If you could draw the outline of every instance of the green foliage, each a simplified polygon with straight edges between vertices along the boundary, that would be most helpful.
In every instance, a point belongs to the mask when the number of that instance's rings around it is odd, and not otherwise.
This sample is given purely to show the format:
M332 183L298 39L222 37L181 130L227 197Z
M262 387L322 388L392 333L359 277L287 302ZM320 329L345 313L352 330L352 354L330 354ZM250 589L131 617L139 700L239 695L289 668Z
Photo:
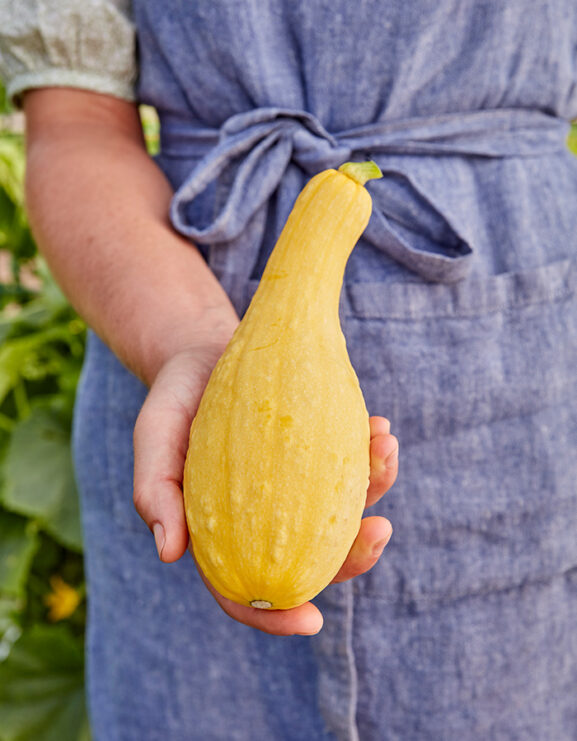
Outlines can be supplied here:
M147 150L153 156L159 153L160 147L160 125L158 116L156 111L153 107L146 105L141 105L139 108L140 117Z
M0 741L89 741L89 731L84 703L83 650L85 622L85 592L79 512L70 451L70 436L73 402L84 350L85 327L68 304L37 253L27 222L23 202L24 150L22 134L1 128L0 118L0 719ZM0 87L0 113L7 112Z
M7 97L6 92L1 80L0 81L0 115L4 115L10 113L10 106Z
M87 723L83 687L83 657L82 650L74 639L62 627L37 625L21 636L14 644L9 656L0 666L0 713L3 737L15 741L88 741L90 736Z
M14 133L3 131L0 140L0 249L8 250L12 256L12 267L17 287L21 289L20 273L19 269L21 260L30 259L35 253L35 247L28 226L24 207L23 190L24 168L24 153L22 136Z
M577 155L577 122L574 122L571 129L568 140L568 144L569 148L573 153Z
M12 511L30 518L61 544L81 552L82 546L78 504L69 445L69 422L51 408L35 407L30 415L14 427L6 456L3 501L5 506ZM32 459L35 466L29 465Z
M1 509L0 514L0 592L7 596L19 597L23 593L33 557L37 550L38 544L37 528L33 522L25 518Z

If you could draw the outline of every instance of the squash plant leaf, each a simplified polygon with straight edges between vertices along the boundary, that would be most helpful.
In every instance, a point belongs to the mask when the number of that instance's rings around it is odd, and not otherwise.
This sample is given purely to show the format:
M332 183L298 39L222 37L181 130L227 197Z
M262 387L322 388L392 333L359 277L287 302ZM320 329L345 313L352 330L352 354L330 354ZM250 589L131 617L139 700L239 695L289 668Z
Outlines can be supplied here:
M18 515L6 511L0 508L0 594L21 597L24 593L25 584L32 559L38 547L38 541L36 529L34 523Z
M51 343L60 342L64 343L69 342L70 334L66 326L56 326L24 336L5 340L0 350L0 404L9 392L13 389L22 375L22 371L32 362L38 364L38 353L49 347Z
M84 694L83 667L83 653L81 643L59 626L44 626L38 625L25 632L15 641L8 656L0 665L0 740L5 741L82 741L87 738L87 721Z
M9 653L13 644L21 634L21 630L19 622L19 614L23 607L23 600L13 597L0 594L0 665L5 660Z
M70 445L70 433L68 424L58 413L49 408L35 407L29 416L14 427L6 454L3 500L7 509L32 518L62 545L77 551L82 550L82 542L78 498L74 477Z

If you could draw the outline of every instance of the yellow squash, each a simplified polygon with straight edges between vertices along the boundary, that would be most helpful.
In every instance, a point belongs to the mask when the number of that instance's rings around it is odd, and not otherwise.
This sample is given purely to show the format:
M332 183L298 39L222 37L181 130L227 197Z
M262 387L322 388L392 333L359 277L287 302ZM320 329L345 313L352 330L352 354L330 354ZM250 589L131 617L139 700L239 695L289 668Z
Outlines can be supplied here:
M363 182L381 174L374 162L352 163L316 174L301 192L273 251L250 306L209 380L191 429L183 483L187 520L196 561L210 582L223 595L238 603L263 608L288 609L311 599L330 583L345 559L357 533L364 506L369 474L369 420L361 390L349 359L337 312L346 261L369 220L372 202Z

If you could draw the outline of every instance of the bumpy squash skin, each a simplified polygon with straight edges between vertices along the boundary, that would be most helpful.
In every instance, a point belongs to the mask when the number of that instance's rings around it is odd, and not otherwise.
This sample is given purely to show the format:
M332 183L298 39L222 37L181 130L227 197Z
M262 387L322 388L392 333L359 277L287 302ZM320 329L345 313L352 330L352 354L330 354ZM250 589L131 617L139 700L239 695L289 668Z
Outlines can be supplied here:
M365 502L369 472L369 420L361 390L349 359L338 316L339 298L346 260L369 220L372 199L360 184L343 173L329 169L313 178L301 193L265 269L261 283L243 319L210 378L191 429L183 483L187 521L196 560L206 577L222 595L240 604L289 609L314 597L332 580L345 559L357 533Z

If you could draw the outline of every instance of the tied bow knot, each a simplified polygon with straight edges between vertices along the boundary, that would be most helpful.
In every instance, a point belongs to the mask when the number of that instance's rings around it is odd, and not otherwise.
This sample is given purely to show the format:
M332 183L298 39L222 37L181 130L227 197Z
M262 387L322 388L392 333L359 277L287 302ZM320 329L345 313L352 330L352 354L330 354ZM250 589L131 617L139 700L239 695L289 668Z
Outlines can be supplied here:
M351 156L351 150L328 133L312 115L302 112L293 113L274 109L259 109L253 112L238 114L228 119L220 130L217 143L200 162L176 193L172 206L172 220L178 230L201 244L229 242L240 236L255 213L264 206L279 185L290 162L294 162L308 174L312 175L324 169L338 166ZM221 177L229 184L226 203L210 224L202 229L191 225L187 219L187 206L213 182Z
M487 110L395 121L381 121L334 134L329 133L313 115L306 112L275 108L259 108L229 117L218 132L212 130L174 127L169 121L162 125L163 155L197 159L197 164L176 192L171 205L171 219L176 229L200 245L227 244L231 249L258 250L265 231L264 211L269 200L281 184L290 166L295 165L309 175L337 166L350 159L376 159L385 177L372 184L373 214L364 235L365 239L426 280L452 282L467 276L474 251L473 245L457 226L459 216L452 207L439 203L433 188L422 185L428 178L419 176L431 171L431 157L437 157L438 176L443 177L442 167L450 167L452 177L458 169L449 160L466 157L488 158L533 156L560 152L565 146L568 123L538 111L515 109ZM217 194L215 215L208 225L194 223L192 206L216 181L225 196L222 204ZM468 192L466 182L459 184L461 214L476 210L475 194ZM250 272L256 259L255 254L247 254L245 262Z

